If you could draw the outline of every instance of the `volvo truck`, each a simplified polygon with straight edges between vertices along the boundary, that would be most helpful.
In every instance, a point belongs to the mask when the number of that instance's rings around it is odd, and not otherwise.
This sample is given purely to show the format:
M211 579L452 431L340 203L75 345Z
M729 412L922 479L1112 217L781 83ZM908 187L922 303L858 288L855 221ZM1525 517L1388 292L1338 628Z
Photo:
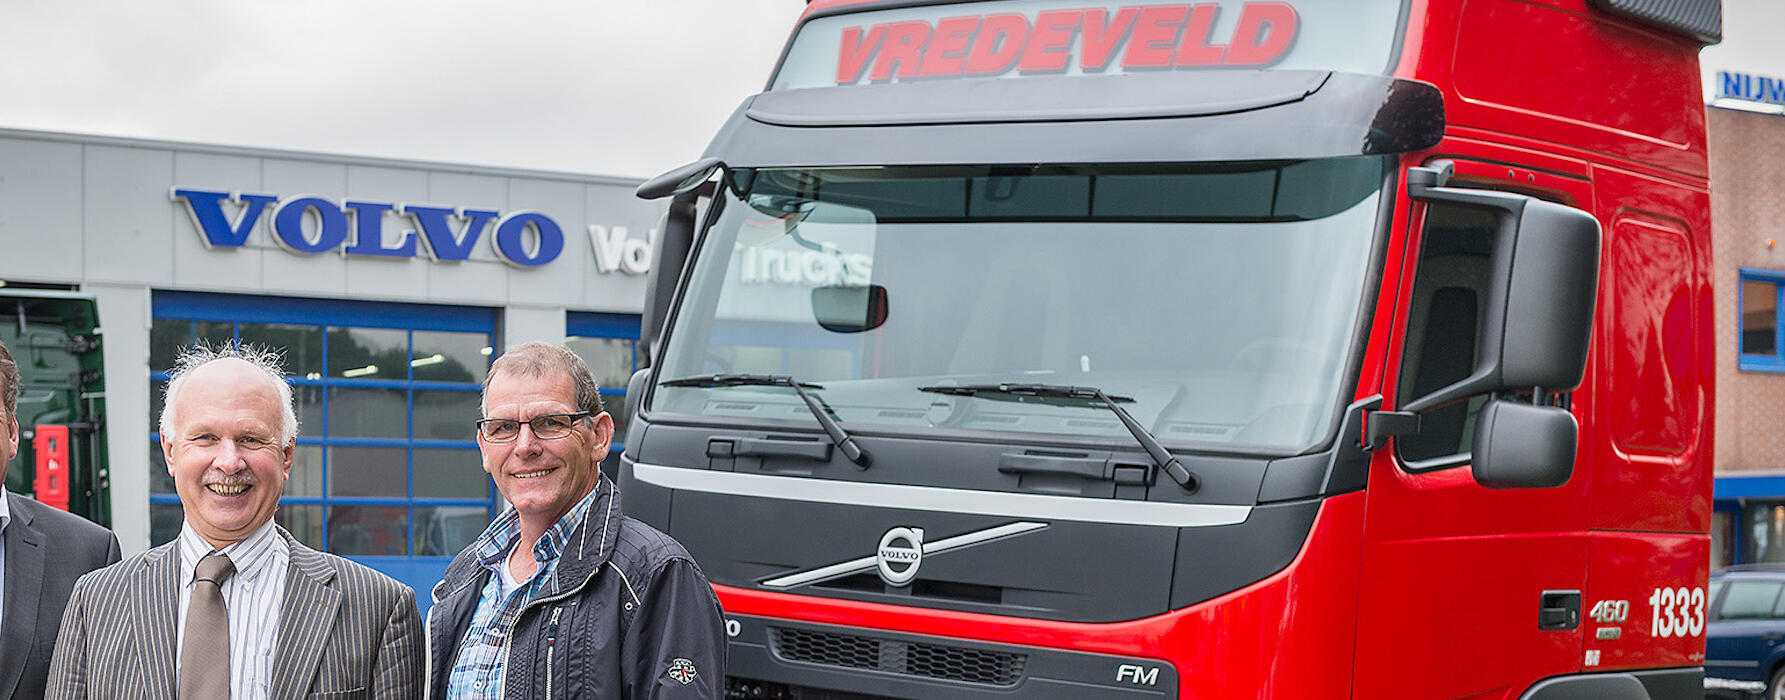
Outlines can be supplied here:
M631 380L632 423L619 474L629 512L682 541L712 581L727 614L727 690L735 698L1700 698L1712 480L1711 226L1699 50L1722 33L1718 0L1207 0L1192 2L813 0L796 26L764 91L741 104L698 161L643 184L640 196L669 198L643 331L650 365Z

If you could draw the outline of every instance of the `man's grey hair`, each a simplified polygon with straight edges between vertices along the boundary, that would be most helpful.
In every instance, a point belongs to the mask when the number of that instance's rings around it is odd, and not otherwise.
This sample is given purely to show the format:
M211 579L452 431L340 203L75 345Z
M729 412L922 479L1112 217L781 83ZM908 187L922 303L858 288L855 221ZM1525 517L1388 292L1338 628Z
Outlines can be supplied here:
M177 399L185 381L194 370L215 361L232 358L242 360L265 374L276 388L281 403L282 413L279 440L280 446L290 445L298 434L299 424L293 405L293 396L291 387L284 377L282 352L257 345L232 342L212 346L201 342L181 351L175 361L166 390L159 427L164 439L170 439L177 421L176 415Z
M565 346L536 341L508 349L494 361L483 382L483 393L486 394L493 379L501 373L524 377L568 376L572 379L575 389L574 399L577 410L597 414L604 410L597 385L584 360ZM487 412L487 406L480 396L480 411Z

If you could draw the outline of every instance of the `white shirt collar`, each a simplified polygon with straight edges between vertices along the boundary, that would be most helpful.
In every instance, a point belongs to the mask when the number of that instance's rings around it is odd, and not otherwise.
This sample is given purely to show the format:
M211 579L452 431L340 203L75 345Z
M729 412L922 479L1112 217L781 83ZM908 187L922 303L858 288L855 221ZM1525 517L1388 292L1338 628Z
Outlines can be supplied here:
M246 538L223 548L222 553L229 556L236 569L235 579L254 580L264 573L276 559L272 556L276 548L289 554L288 544L275 531L274 523L270 520ZM188 524L184 522L176 544L181 560L181 586L190 585L195 575L195 569L199 559L217 550Z
M8 495L4 488L0 488L0 532L4 531L12 519Z

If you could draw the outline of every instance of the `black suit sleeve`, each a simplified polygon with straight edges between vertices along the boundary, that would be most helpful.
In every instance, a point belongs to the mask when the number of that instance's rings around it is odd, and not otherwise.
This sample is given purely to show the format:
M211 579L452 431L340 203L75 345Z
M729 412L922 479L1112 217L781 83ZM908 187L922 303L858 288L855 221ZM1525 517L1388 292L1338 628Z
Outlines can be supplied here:
M109 535L108 550L101 568L121 561L121 550L115 534Z
M722 696L726 641L724 637L721 609L711 586L692 561L682 558L669 559L645 585L637 617L632 620L623 642L626 683L631 699L716 699Z

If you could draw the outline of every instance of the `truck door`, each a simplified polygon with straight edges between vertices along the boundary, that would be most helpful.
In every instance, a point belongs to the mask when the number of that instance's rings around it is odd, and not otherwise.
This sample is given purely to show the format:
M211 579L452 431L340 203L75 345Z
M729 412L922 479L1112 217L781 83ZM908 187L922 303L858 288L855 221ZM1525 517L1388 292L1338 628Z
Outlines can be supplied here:
M1455 697L1508 688L1523 688L1546 676L1579 672L1581 665L1580 595L1585 586L1589 554L1586 509L1589 484L1578 461L1574 478L1559 488L1495 490L1478 484L1468 462L1476 414L1485 396L1424 411L1419 434L1397 440L1389 459L1376 459L1370 474L1360 600L1355 697L1397 697L1417 688L1419 697ZM1494 243L1492 214L1451 204L1411 202L1405 265L1395 319L1400 336L1391 339L1384 393L1395 406L1467 376L1475 368ZM1591 210L1591 190L1582 165L1554 164L1542 169L1503 165L1505 154L1493 153L1494 159L1450 157L1457 173L1449 186L1515 192ZM1460 144L1472 154L1485 145ZM1582 391L1570 398L1579 406Z
M0 338L19 365L20 387L16 416L21 430L19 450L5 472L5 489L26 495L108 526L110 519L109 480L105 438L103 364L95 300L69 292L7 289L0 291Z

